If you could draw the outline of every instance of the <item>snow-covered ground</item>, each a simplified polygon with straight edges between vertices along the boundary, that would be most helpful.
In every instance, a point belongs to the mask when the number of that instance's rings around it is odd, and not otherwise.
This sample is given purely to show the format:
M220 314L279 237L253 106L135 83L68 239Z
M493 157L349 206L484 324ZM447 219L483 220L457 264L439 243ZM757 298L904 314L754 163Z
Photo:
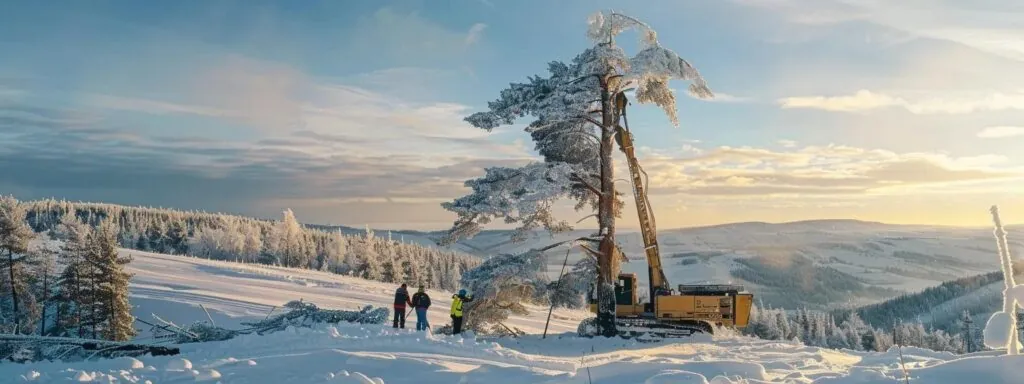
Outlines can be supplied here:
M567 334L541 339L537 336L490 341L459 337L427 335L410 330L396 331L388 327L343 324L315 329L299 328L263 336L247 335L227 341L184 345L180 356L125 358L94 362L68 363L0 364L0 376L7 382L44 382L87 381L121 383L184 383L188 382L263 383L444 384L450 383L525 384L532 383L661 384L674 383L829 383L836 384L897 383L903 376L896 349L883 353L839 351L731 336L696 337L669 344L642 344L616 339L579 339ZM1024 356L979 356L959 359L950 354L904 347L903 356L912 383L944 384L975 383L1018 383Z
M231 327L244 321L264 319L273 308L298 299L313 303L322 308L356 310L366 305L380 306L390 308L397 284L381 283L324 272L210 260L129 250L121 250L134 258L128 268L134 275L130 289L134 315L146 321L153 319L152 314L180 325L208 319L200 305L208 311L217 325ZM438 327L450 322L448 311L451 304L452 292L428 290L432 303L428 316L431 325ZM553 313L549 332L575 331L580 321L590 315L582 311L557 310ZM532 317L511 317L510 324L530 333L542 333L546 317L546 308L535 308ZM407 319L407 327L415 328L415 313ZM410 286L410 294L416 289Z
M70 363L0 364L0 382L48 382L85 381L119 383L181 383L201 381L227 383L411 383L422 384L449 383L606 383L610 384L701 383L896 383L904 378L896 349L881 353L830 350L784 342L758 340L734 335L699 336L670 343L639 343L617 339L585 339L573 337L573 330L585 313L557 310L548 339L533 334L516 339L490 340L434 335L408 330L394 330L387 326L345 324L308 329L300 328L263 336L246 335L227 341L181 345L182 355ZM125 250L135 257L130 269L136 274L131 288L135 314L146 320L151 312L181 324L206 319L201 303L220 326L231 326L248 319L262 319L272 307L300 297L326 308L355 308L364 305L388 305L394 286L311 271L246 265ZM966 358L914 348L903 348L903 356L912 383L1018 383L1023 356L1001 357L978 355ZM541 331L546 312L540 307L530 316L510 319L509 324L533 333ZM437 308L430 316L435 326L445 324L449 294L434 293Z

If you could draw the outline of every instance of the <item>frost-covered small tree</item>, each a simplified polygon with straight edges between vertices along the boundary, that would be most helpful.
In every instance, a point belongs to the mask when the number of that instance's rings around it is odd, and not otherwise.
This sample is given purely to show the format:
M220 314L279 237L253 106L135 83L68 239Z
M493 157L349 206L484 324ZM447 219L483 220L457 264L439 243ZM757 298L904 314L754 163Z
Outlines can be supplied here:
M490 258L477 267L465 273L461 280L461 285L473 295L474 300L464 305L466 328L481 332L490 332L510 315L528 315L524 302L536 302L536 293L543 290L547 282L546 271L546 257L543 250L533 249L522 254L502 254Z
M999 213L997 206L991 206L990 211L995 227L994 232L997 248L1004 279L1003 306L1001 310L992 314L984 329L984 345L994 349L1006 349L1008 355L1015 355L1019 353L1020 343L1016 327L1017 291L1021 291L1021 296L1024 296L1024 287L1018 287L1014 279L1013 266L1005 231Z
M329 239L326 248L325 262L320 269L340 274L346 272L346 255L348 251L347 242L339 228Z
M155 252L162 253L167 251L167 246L168 240L166 236L167 232L163 221L154 220L149 222L149 225L146 230L145 235L147 247L146 249Z
M0 280L3 284L2 308L0 308L0 316L6 319L7 324L10 328L9 332L30 333L37 314L35 295L30 289L30 280L32 276L27 267L34 263L33 253L29 252L29 245L35 234L29 226L26 220L26 211L13 196L0 196L0 258L5 274Z
M712 93L696 69L672 51L661 46L653 29L634 18L614 12L599 13L589 19L588 36L595 44L576 56L570 63L552 62L548 65L549 77L533 76L525 83L515 83L501 92L499 98L488 105L488 111L472 114L465 121L488 131L528 114L536 119L526 127L545 162L529 164L519 168L499 167L487 168L483 177L465 182L472 191L469 195L441 204L444 208L457 214L458 218L440 243L447 244L477 234L481 227L496 219L520 225L512 236L514 241L523 239L526 232L541 228L554 232L570 229L569 223L554 217L553 206L564 197L575 200L577 210L589 207L596 212L598 233L588 240L598 244L594 253L598 260L597 296L598 310L597 331L609 337L616 334L614 286L622 256L615 241L615 220L620 211L621 201L614 184L613 153L624 113L626 92L634 90L637 102L654 104L665 110L673 124L678 124L675 96L668 84L671 79L691 80L690 93L698 97L711 97ZM641 35L640 51L631 56L615 43L616 36L629 29L636 29Z
M309 260L306 250L305 240L301 224L297 220L292 210L286 209L283 213L282 221L278 222L273 228L268 246L270 252L276 254L281 265L291 267L306 266Z
M244 238L244 244L242 250L242 260L246 262L256 262L259 258L264 248L263 237L259 227L250 223L246 223L241 226L241 230Z
M171 222L167 229L166 239L167 251L176 254L185 254L188 250L188 230L185 222L179 219Z
M65 214L57 231L58 235L63 241L60 251L60 257L63 268L57 280L59 294L56 299L57 313L53 335L66 336L76 335L80 337L85 337L85 329L84 325L91 308L92 267L86 259L89 251L89 240L92 229L83 223L73 214Z

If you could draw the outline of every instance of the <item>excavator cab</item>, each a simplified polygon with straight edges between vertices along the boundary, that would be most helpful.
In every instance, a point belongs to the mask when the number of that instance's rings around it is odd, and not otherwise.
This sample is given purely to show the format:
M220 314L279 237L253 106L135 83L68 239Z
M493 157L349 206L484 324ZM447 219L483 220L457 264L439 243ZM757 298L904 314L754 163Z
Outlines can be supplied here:
M638 291L638 281L635 273L620 273L616 281L614 289L616 301L616 317L634 317L639 316L645 312L645 305L639 302ZM591 287L587 295L587 303L590 311L597 314L596 287Z

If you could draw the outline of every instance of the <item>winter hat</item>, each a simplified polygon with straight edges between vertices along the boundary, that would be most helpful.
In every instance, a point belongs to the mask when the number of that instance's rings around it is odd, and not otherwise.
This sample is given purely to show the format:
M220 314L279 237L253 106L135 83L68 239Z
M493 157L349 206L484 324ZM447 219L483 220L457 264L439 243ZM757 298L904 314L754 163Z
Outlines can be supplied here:
M459 296L465 296L467 293L468 292L464 289L460 289L458 293Z

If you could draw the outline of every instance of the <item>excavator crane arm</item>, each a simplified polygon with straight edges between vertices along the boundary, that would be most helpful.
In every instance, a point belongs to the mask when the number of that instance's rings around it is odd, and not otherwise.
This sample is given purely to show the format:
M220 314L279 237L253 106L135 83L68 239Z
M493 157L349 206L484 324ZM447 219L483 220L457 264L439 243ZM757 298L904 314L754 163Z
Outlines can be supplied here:
M661 260L659 247L656 234L656 225L653 213L647 194L646 172L644 172L636 157L632 134L628 129L628 120L625 121L626 128L617 125L616 140L626 158L631 178L641 232L644 244L644 250L648 264L649 290L652 299L662 291L671 292L671 288L664 273ZM623 93L617 93L616 98L616 114L625 118L626 105L628 101Z
M646 174L636 158L633 139L626 117L627 98L620 92L615 95L613 115L616 122L622 120L622 125L616 124L615 140L627 159L648 268L650 300L647 304L639 302L636 291L637 275L632 273L620 273L619 278L621 285L616 286L616 323L619 336L628 337L651 335L658 337L678 337L691 335L695 333L712 333L715 325L744 327L749 324L753 295L739 285L680 285L677 293L670 287L663 268L652 207L647 195L648 186ZM577 332L583 336L594 335L593 318L581 322ZM590 310L596 314L598 308L597 301L592 290L589 300Z

